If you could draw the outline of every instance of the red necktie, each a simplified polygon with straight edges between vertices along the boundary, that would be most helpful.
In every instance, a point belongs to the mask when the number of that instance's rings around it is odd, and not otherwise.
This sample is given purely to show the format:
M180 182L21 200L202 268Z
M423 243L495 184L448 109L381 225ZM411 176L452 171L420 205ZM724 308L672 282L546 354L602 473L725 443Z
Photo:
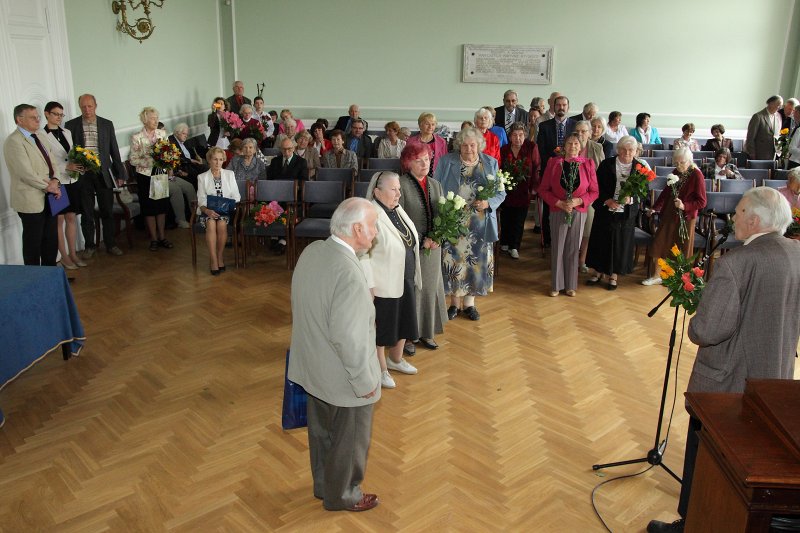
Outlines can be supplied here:
M49 177L51 180L54 176L54 172L52 164L48 154L44 147L41 143L36 134L30 134L34 140L37 147L40 151L46 162L49 170Z

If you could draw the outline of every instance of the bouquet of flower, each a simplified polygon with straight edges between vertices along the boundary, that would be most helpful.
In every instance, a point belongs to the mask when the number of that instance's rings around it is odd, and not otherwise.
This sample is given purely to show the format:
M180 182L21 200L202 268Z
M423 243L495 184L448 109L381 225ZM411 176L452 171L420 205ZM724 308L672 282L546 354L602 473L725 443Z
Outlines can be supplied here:
M276 222L286 226L286 217L284 209L275 201L268 202L270 203L262 202L255 205L250 212L250 220L253 225L267 227Z
M672 292L671 307L682 306L690 315L695 312L699 303L702 290L705 286L704 275L704 270L698 267L692 267L696 256L689 258L685 257L676 244L670 249L674 258L659 258L660 276L664 285Z
M776 154L779 164L780 168L783 168L785 166L785 162L788 157L788 149L791 138L788 128L784 128L780 130L778 139L776 141Z
M677 214L679 219L679 237L681 244L685 243L688 239L688 231L684 210L677 210ZM673 199L677 199L679 191L678 185L680 178L672 173L667 176L667 184L672 190Z
M507 172L499 171L496 176L491 174L486 176L487 182L487 186L477 186L476 200L488 200L495 197L498 193L507 189L509 175Z
M225 132L229 133L231 137L235 137L239 135L244 126L240 116L238 114L228 111L223 111L221 119L221 125Z
M509 191L515 189L521 183L525 181L530 177L528 174L530 167L530 162L524 158L513 161L510 154L509 157L503 165L504 173L507 177L507 181L506 190Z
M244 138L254 138L260 144L266 136L266 132L263 126L260 121L255 123L251 123L244 127Z
M440 244L440 245L447 241L454 245L456 244L461 236L466 236L469 232L467 225L469 215L466 200L450 191L447 195L439 198L437 213L433 219L432 228L428 235L431 240ZM425 250L426 255L430 255L430 249Z
M800 209L796 208L792 208L792 221L785 234L788 238L800 239Z
M74 145L68 154L68 161L80 165L84 167L84 172L100 173L101 167L101 163L97 152L83 147L79 145ZM69 171L69 174L72 179L78 179L81 173L77 171Z
M642 200L646 199L649 190L648 183L653 181L656 176L655 172L640 164L636 164L626 181L622 182L617 201L624 204L623 200L627 197Z
M573 197L572 196L580 182L579 171L579 166L587 160L584 158L575 158L574 160L568 162L564 160L561 161L562 174L566 179L567 186L566 189L566 197L565 201L571 201ZM571 211L565 214L567 215L565 219L567 226L571 226L574 213ZM565 164L567 165L567 170L563 169Z
M180 165L181 155L179 148L166 139L158 139L152 147L152 157L154 162L154 166L163 170L173 170Z

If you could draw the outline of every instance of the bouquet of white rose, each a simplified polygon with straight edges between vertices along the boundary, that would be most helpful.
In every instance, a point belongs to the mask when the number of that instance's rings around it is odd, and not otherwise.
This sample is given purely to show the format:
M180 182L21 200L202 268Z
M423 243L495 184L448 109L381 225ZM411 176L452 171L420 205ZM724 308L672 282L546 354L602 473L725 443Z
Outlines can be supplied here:
M491 175L486 175L487 182L486 186L477 186L476 200L488 200L496 196L498 192L505 191L509 182L509 175L507 172L499 171L497 176Z
M467 220L469 215L466 200L450 191L446 196L440 197L438 201L437 212L433 219L432 228L428 235L428 238L440 245L447 241L455 245L460 237L468 234ZM425 250L426 255L430 255L430 249Z
M685 243L688 239L688 230L684 211L676 209L679 220L679 237L681 244ZM673 200L678 199L679 189L678 185L681 178L673 174L669 174L667 177L667 185L672 189Z

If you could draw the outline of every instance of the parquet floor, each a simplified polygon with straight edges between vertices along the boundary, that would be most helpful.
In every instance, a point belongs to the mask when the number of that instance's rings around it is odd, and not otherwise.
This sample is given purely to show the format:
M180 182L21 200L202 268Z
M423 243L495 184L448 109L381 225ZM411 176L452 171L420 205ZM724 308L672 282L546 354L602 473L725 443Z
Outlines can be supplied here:
M461 318L449 323L436 352L419 351L413 362L421 371L417 376L395 376L399 388L385 392L376 410L365 488L380 495L381 506L367 513L329 513L312 496L305 430L282 431L280 424L285 351L290 337L289 276L282 259L263 254L252 258L246 270L233 268L217 279L208 275L204 249L199 251L199 268L191 269L189 240L185 230L172 230L175 250L150 253L140 232L136 249L117 259L101 254L72 286L88 338L82 357L65 362L55 352L0 393L7 422L0 432L0 530L6 532L183 531L364 531L552 532L603 531L590 506L591 488L612 476L641 470L641 465L592 472L592 463L643 456L653 443L672 312L666 308L650 320L645 313L664 296L663 288L638 286L641 271L622 281L617 292L581 286L577 298L547 297L549 265L528 244L517 263L504 256L494 294L477 302L483 318L477 324ZM596 501L613 531L642 531L650 518L673 519L679 484L656 468L639 477L601 487ZM678 372L678 403L664 463L681 472L686 418L681 398L696 350L686 340Z

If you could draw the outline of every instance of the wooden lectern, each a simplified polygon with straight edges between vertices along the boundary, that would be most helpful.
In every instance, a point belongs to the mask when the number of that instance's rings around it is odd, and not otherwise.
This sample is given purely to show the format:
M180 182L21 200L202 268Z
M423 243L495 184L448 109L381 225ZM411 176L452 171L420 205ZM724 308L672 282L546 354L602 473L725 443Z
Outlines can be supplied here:
M687 409L704 424L701 432L685 528L685 532L768 532L774 518L800 522L800 381L786 380L749 380L743 394L711 393L686 393Z

